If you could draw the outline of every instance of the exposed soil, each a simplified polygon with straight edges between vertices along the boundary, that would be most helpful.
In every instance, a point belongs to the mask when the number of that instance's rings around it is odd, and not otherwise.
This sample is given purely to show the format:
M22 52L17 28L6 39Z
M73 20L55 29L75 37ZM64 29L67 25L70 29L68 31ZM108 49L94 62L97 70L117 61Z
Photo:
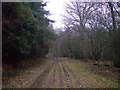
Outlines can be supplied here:
M6 81L3 82L3 88L110 88L117 88L118 86L118 81L116 77L119 75L115 74L117 73L117 68L116 70L115 68L113 73L111 70L114 70L109 67L109 68L108 72L105 72L103 71L108 69L100 70L103 69L104 66L96 68L98 67L92 64L93 63L85 62L81 62L80 60L68 59L70 60L63 58L54 58L54 60L49 59L44 61L42 64L42 65L38 63L37 65L30 67L32 68L27 69L23 70L25 71L19 70L19 74L14 75L16 76L11 77L7 76L3 76L3 78L9 78L9 79L6 84ZM117 76L110 75L108 74L113 74ZM111 73L108 73L109 71ZM106 68L105 66L104 67L105 68Z

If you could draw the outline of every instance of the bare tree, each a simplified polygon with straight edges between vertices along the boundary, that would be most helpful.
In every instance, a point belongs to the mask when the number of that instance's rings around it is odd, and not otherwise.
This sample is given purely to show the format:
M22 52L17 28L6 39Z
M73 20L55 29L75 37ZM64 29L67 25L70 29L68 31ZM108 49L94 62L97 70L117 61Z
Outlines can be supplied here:
M120 32L118 29L120 29L120 27L117 28L116 21L116 16L114 10L114 4L110 2L107 4L109 4L110 12L111 12L112 24L113 28L112 29L113 36L112 39L113 53L114 65L118 67L120 67L120 53L119 55L120 51L120 40L119 33L120 35L119 31ZM119 14L118 11L117 13Z

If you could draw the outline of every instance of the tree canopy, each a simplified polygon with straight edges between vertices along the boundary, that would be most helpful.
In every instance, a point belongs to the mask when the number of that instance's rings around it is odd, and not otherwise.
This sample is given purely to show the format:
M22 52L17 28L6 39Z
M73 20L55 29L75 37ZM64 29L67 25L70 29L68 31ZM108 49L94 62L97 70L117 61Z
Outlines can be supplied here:
M48 44L48 40L51 41L57 38L54 32L53 27L51 27L51 23L53 23L53 21L49 19L48 20L49 11L47 11L43 8L46 6L46 3L40 2L3 2L2 5L2 43L3 49L2 47L3 55L3 62L12 62L10 63L17 62L16 58L17 59L20 59L30 57L36 55L42 57L43 57L47 54L50 44ZM52 28L49 28L50 27Z

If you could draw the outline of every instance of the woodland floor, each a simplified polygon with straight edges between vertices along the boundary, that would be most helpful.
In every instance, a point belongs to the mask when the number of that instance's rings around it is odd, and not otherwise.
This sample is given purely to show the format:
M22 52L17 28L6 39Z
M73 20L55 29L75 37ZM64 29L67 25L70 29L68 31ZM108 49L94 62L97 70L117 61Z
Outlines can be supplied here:
M119 82L118 77L118 69L111 66L105 67L105 66L101 64L101 66L99 67L93 64L91 61L87 62L82 61L73 59L61 58L54 58L54 60L47 59L42 62L42 65L41 63L37 63L31 67L23 70L24 69L17 69L17 71L14 70L14 72L10 72L10 70L6 70L9 72L5 73L5 69L4 68L3 71L3 88L118 88L119 84L117 83ZM8 76L5 74L15 73L17 72L17 74L9 76ZM5 66L3 67L5 68Z

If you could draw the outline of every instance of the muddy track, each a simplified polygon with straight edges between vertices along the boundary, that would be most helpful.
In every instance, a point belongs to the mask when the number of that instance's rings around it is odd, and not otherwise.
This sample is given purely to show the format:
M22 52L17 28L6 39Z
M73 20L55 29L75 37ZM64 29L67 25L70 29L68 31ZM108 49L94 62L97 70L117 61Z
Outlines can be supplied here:
M48 65L50 64L47 64L43 67L44 69L42 73L43 74L38 75L38 77L31 86L31 88L81 88L85 87L80 85L82 84L80 83L82 83L83 86L83 83L84 82L79 82L81 81L80 78L82 74L79 73L85 73L83 72L82 72L75 71L80 69L74 66L75 65L71 66L71 63L75 63L73 62L69 62L65 60L59 59L56 60L55 60L51 63L53 64ZM87 77L90 78L90 81L85 83L87 83L90 84L91 87L91 80L92 80L91 77ZM98 84L100 85L99 82ZM96 80L97 82L97 79Z
M50 77L48 75L49 79L49 83L48 86L49 84L48 88L50 85L50 87L54 86L55 80L55 63L51 72Z
M55 67L53 71L52 83L53 85L55 82Z
M72 86L72 81L68 72L65 68L65 67L61 61L60 62L62 66L62 68L65 74L67 82L67 88L71 88Z
M55 83L55 88L59 88L63 85L61 85L61 81L60 78L61 80L60 75L61 71L60 73L59 70L60 66L59 68L59 62L57 62L55 66L55 81L54 85Z
M31 88L41 88L45 86L45 82L46 82L44 78L48 78L47 77L50 72L52 68L49 67L53 67L54 63L52 63L52 64L47 66L45 69L44 71L43 69L43 71L39 76L30 87Z
M59 72L60 82L60 84L61 82L60 87L63 87L63 82L62 73L60 72L62 72L60 68L60 61L59 64Z
M64 65L66 69L67 69L70 74L74 79L76 82L78 88L81 88L82 87L79 79L77 78L79 77L76 77L75 73L71 70L69 66L64 62Z
M85 71L81 71L86 67L82 67L83 66L81 65L80 65L81 67L78 67L77 66L77 62L73 61L69 61L63 58L59 58L57 59L53 59L55 60L48 59L52 61L46 61L46 63L43 63L42 66L38 67L38 66L33 68L30 72L32 72L33 73L28 73L25 78L24 75L23 76L24 78L23 80L19 77L16 79L12 80L13 82L11 83L14 83L9 85L18 85L19 85L19 87L25 86L24 87L28 85L29 88L79 88L83 87L81 88L88 87L94 87L96 88L95 84L96 85L98 85L98 87L103 87L101 86L107 87L112 85L116 87L117 82L113 82L116 83L113 85L112 81L107 80L107 79L102 76L98 75L100 76L94 75L93 77L93 74L89 72L88 71L85 69L87 71ZM28 76L27 82L27 84L25 80L24 80L25 79L27 78ZM18 84L18 80L20 81ZM103 85L106 84L106 86ZM87 72L88 72L86 73L83 72ZM22 80L22 81L21 82L20 80ZM92 82L93 84L90 83ZM99 83L98 81L99 79ZM105 81L106 79L106 83ZM82 83L82 87L81 85ZM80 69L82 70L79 70Z
M53 87L56 87L57 85L57 80L56 75L57 71L56 73L57 69L57 62L55 62L53 74Z
M47 73L49 74L44 75L42 78L42 87L45 88L51 88L51 86L53 83L51 78L54 78L52 76L54 67L54 63L51 68L51 66L50 66L48 71L47 69Z

